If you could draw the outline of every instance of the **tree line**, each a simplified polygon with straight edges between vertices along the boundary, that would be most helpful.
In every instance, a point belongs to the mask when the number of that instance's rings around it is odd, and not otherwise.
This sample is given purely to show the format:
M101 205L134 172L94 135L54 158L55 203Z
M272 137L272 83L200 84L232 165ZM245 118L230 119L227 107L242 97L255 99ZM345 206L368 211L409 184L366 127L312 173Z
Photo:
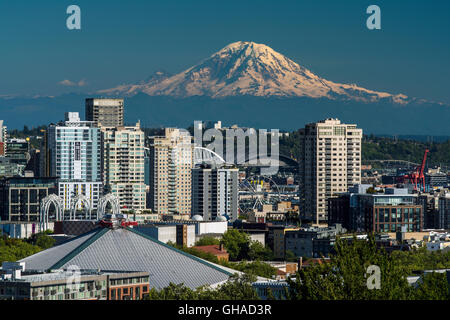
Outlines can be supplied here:
M49 236L50 230L45 232L35 234L29 238L24 240L20 239L10 238L6 235L2 235L0 238L0 264L4 262L14 262L34 254L51 247L55 244L55 240Z
M409 252L396 252L389 254L382 248L377 247L374 236L372 235L366 240L357 240L355 237L352 241L337 239L335 247L336 251L326 262L301 269L292 277L287 280L288 288L285 293L285 299L296 300L450 300L448 281L445 273L432 272L422 276L416 285L409 284L407 278L418 270L445 268L450 266L450 253L431 253L423 249L415 249ZM196 300L209 299L232 300L236 299L245 300L255 300L259 299L252 285L256 275L244 273L245 276L232 276L229 282L215 289L201 287L194 290L187 288L182 284L172 284L168 287L160 290L152 289L148 299L177 299ZM368 270L370 266L376 266L380 269L379 280L379 288L369 287L370 274ZM269 292L269 299L274 296Z
M225 232L220 240L213 237L205 237L196 242L195 246L218 245L222 244L229 254L229 261L225 261L216 257L213 253L204 252L193 247L182 246L169 242L168 244L180 250L208 261L239 271L256 276L271 278L276 275L276 269L263 261L269 261L273 259L273 253L271 249L262 245L260 242L251 240L248 234L235 229L232 229Z
M430 143L409 139L396 139L388 137L380 137L372 135L364 135L362 141L362 162L369 160L403 160L418 163L422 162L425 149L429 149L428 162L429 165L443 165L450 166L450 139L446 141ZM296 159L300 159L300 136L299 131L294 131L287 137L283 136L280 140L280 153Z

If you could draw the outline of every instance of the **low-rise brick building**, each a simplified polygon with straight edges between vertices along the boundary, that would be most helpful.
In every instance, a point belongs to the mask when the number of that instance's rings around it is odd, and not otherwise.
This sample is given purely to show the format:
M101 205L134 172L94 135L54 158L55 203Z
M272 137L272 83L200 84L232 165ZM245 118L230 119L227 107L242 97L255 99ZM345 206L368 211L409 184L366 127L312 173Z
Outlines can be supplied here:
M218 258L218 260L227 261L229 261L229 254L223 246L224 245L207 245L203 246L194 246L193 248L202 252L212 254Z

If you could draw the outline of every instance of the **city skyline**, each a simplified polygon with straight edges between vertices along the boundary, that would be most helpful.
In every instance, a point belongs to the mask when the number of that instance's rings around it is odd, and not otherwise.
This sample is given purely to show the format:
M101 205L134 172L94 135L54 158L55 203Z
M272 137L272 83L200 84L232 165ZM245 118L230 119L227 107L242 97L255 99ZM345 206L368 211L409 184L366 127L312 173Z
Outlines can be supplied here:
M302 262L333 263L334 259L357 260L359 250L350 249L351 257L346 257L340 248L345 245L382 247L386 250L424 255L449 247L450 213L449 172L425 166L429 149L425 150L422 165L413 170L401 163L394 176L388 165L375 169L370 165L362 165L362 131L357 124L346 124L337 119L329 118L309 124L294 135L289 144L299 156L279 157L276 171L269 175L263 173L264 160L240 162L247 144L239 145L239 132L257 132L253 128L222 127L222 123L195 123L202 142L195 141L188 130L165 127L165 134L142 131L139 126L123 126L123 100L99 99L95 101L87 99L85 112L90 121L81 121L78 112L66 112L64 122L49 126L41 144L41 154L30 143L30 139L7 138L5 160L10 164L29 168L20 174L9 172L0 180L0 230L17 243L36 241L36 254L25 252L13 258L1 258L0 299L29 300L129 300L152 299L169 285L186 286L186 290L218 290L233 283L232 273L244 276L245 268L258 266L257 277L247 283L250 299L269 299L268 289L273 289L276 299L287 299L285 288L293 289L288 277L302 275L299 269L314 267ZM237 163L227 163L216 153L211 157L194 155L193 149L200 147L205 152L211 134L220 141L225 130L227 143L237 137ZM421 296L420 278L405 271L400 275L408 299L429 298L448 278ZM95 288L87 282L73 290L67 272L74 269L96 281ZM264 136L271 136L271 159L280 136L276 131L259 137L259 148ZM370 273L369 269L390 270L376 260L368 260L371 266L358 272ZM366 286L368 290L380 289L379 281ZM248 136L249 154L254 140ZM379 257L386 253L383 249L374 256ZM134 280L115 280L125 276ZM89 182L99 178L100 168L102 181ZM290 132L280 134L290 139ZM42 177L41 168L48 168ZM220 152L216 143L213 150Z
M279 317L280 310L297 311L308 300L450 300L450 98L447 81L450 76L449 0L368 1L298 0L261 1L103 0L43 0L38 2L5 0L0 3L0 215L0 301L5 300L172 300L159 311L168 316L216 317L245 315ZM289 300L272 309L273 300ZM203 300L192 306L190 300Z

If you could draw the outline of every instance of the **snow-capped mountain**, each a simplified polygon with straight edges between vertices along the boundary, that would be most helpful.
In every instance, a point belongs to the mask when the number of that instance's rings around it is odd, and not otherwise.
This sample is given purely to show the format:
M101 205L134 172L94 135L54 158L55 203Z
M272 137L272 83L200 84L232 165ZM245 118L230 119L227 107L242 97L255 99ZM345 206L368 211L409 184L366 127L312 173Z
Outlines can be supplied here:
M132 96L140 92L143 92L145 89L157 84L166 79L170 77L171 75L164 71L156 71L153 75L142 81L137 84L123 84L111 89L101 90L97 93L118 96L128 96L126 97Z
M182 98L196 96L207 96L213 98L220 98L232 96L291 97L325 98L333 100L345 100L363 102L376 102L381 100L401 104L406 104L411 100L403 94L393 94L365 89L354 84L340 84L322 78L288 58L265 45L252 42L245 42L241 41L230 44L198 64L178 74L171 76L163 72L158 72L148 79L137 84L127 84L97 92L103 95L125 96L129 97L141 92L151 96L170 96Z

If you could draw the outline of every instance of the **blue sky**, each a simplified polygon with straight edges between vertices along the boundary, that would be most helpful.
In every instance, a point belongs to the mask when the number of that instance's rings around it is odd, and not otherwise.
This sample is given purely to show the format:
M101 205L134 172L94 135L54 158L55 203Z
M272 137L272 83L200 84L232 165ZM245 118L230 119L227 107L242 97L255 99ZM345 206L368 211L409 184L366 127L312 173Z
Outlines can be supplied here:
M194 0L190 1L108 0L43 0L39 1L19 0L1 0L0 8L0 95L15 94L37 94L52 95L75 91L87 92L145 79L157 69L163 69L173 73L180 72L212 54L228 44L240 40L266 44L323 77L336 82L354 83L367 88L450 103L449 85L450 73L450 18L450 1L422 1L406 0L386 1L326 0L306 1ZM82 15L82 31L71 31L66 28L66 8L72 4L80 5ZM366 27L366 8L372 4L380 5L382 17L382 30L369 31ZM78 87L58 84L64 80L83 84Z

